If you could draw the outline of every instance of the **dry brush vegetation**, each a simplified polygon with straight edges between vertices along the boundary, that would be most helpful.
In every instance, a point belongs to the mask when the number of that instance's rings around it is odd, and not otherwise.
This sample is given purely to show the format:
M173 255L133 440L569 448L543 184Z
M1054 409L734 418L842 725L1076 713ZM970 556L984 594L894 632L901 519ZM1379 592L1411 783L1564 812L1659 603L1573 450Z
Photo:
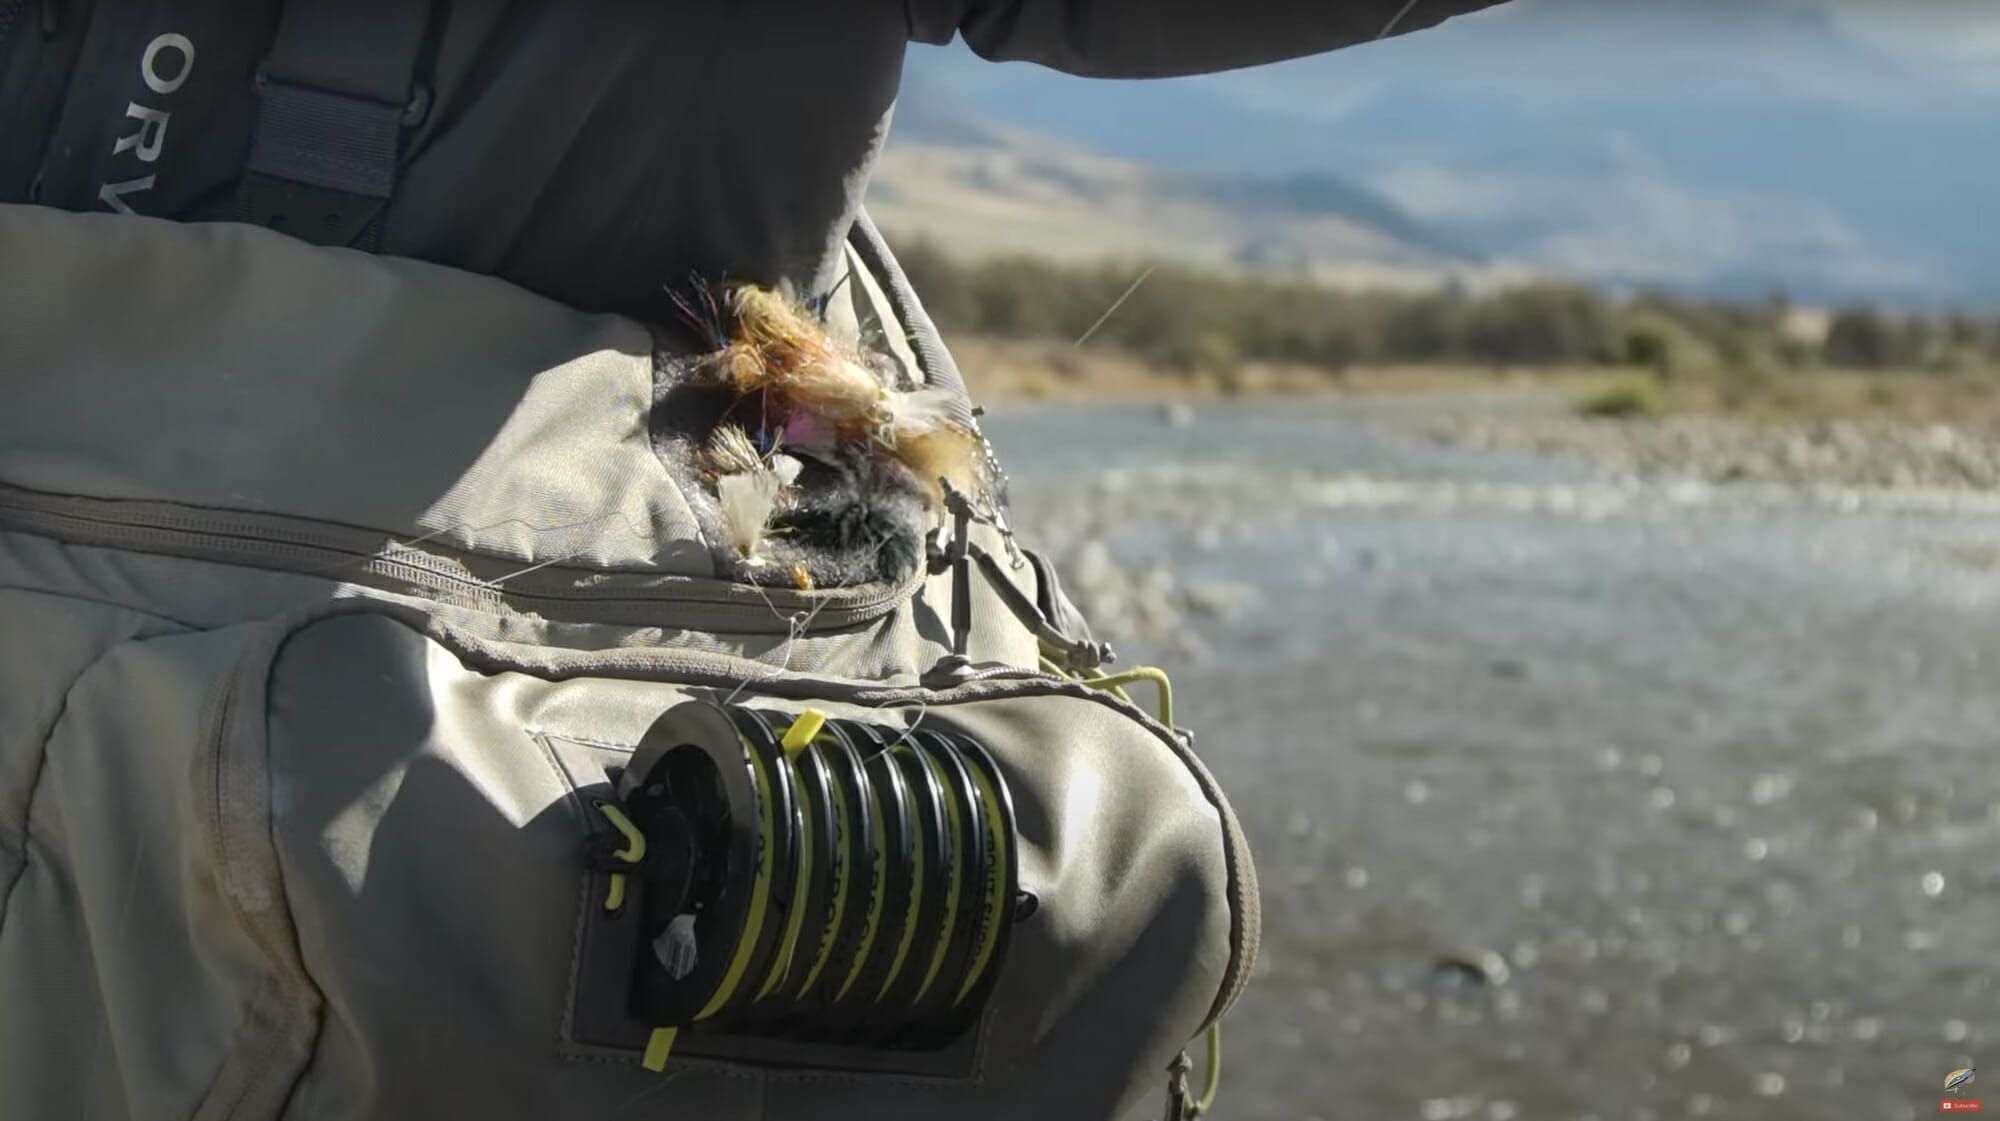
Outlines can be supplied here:
M903 264L979 388L998 397L1271 392L1423 392L1555 386L1572 395L1580 413L1608 418L1691 412L1786 420L1885 417L2000 429L2000 314L1953 312L1903 314L1862 306L1807 313L1777 295L1758 301L1689 300L1658 293L1614 296L1555 281L1487 293L1445 290L1428 293L1342 291L1293 282L1221 275L1137 262L1076 266L1023 257L960 262L921 239L901 247Z

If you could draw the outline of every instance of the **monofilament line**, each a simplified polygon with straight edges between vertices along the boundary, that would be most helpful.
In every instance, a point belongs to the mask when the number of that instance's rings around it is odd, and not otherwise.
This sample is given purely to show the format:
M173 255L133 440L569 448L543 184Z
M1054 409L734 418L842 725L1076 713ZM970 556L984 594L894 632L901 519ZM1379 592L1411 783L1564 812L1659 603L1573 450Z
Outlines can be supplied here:
M778 609L762 586L753 583L748 586L760 597L776 618L788 624L788 634L783 646L782 661L766 675L756 678L745 676L724 700L725 705L734 704L737 698L755 681L776 679L789 671L790 662L797 644L804 639L816 617L828 602L824 596L815 600L809 612L800 612L787 616Z
M1117 311L1120 306L1128 300L1155 270L1155 266L1149 266L1132 283L1125 291L1078 339L1074 345L1080 347Z
M1393 31L1417 4L1419 0L1406 0L1406 2L1388 22L1377 36L1378 40L1389 36Z

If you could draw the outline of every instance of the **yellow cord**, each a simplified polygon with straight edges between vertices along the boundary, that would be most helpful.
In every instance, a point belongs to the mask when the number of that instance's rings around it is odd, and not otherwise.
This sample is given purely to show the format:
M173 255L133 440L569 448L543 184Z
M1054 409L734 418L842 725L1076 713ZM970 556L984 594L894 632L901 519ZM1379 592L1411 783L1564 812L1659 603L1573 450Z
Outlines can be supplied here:
M1108 686L1101 686L1097 683L1104 680L1108 677L1101 670L1093 669L1075 679L1092 688L1104 688L1118 698L1128 703L1133 703L1128 693L1114 683Z
M596 806L618 832L626 839L626 847L613 853L614 857L627 864L637 864L644 859L646 851L646 837L616 805L600 802ZM626 892L626 874L611 872L604 906L607 911L615 912L623 908Z
M1092 688L1112 690L1123 699L1130 700L1122 691L1122 686L1140 681L1149 681L1157 687L1159 694L1158 714L1160 721L1170 729L1174 729L1171 685L1165 672L1157 667L1138 666L1114 675L1099 675L1086 678L1082 683Z
M1207 1031L1207 1057L1205 1068L1204 1086L1194 1105L1194 1116L1199 1117L1210 1109L1216 1099L1221 1077L1221 1039L1219 1022L1210 1025Z

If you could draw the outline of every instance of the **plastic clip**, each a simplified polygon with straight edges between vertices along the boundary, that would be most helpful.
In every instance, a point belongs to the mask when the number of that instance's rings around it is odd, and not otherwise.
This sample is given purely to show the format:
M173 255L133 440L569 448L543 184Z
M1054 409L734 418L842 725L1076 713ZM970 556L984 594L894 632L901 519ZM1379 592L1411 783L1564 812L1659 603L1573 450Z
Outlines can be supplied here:
M1186 1051L1182 1051L1168 1067L1168 1100L1165 1121L1192 1121L1199 1113L1190 1091L1188 1075L1193 1065Z
M627 874L637 869L646 859L647 848L646 839L620 807L599 799L593 804L614 828L614 834L595 834L585 844L586 864L591 871L609 875L609 882L603 908L610 913L623 909L626 897Z

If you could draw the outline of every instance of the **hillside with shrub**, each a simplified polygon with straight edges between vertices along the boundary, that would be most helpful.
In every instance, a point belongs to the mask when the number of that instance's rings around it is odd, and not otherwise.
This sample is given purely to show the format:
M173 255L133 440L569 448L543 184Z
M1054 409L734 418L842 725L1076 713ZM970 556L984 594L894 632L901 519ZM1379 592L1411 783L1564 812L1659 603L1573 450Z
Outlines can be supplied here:
M1804 315L1778 295L1752 304L1687 300L1653 292L1618 298L1578 285L1550 281L1477 296L1453 289L1430 293L1350 292L1279 280L1206 274L1177 266L1133 263L1073 266L1020 257L960 263L921 239L901 247L899 257L935 320L949 334L1013 340L1077 340L1117 303L1118 307L1091 335L1091 345L1125 350L1163 369L1193 371L1262 360L1339 371L1351 366L1464 364L1478 366L1636 366L1664 377L1828 368L1873 371L1971 372L2000 365L2000 314L1896 314L1862 306L1837 309L1823 316Z

